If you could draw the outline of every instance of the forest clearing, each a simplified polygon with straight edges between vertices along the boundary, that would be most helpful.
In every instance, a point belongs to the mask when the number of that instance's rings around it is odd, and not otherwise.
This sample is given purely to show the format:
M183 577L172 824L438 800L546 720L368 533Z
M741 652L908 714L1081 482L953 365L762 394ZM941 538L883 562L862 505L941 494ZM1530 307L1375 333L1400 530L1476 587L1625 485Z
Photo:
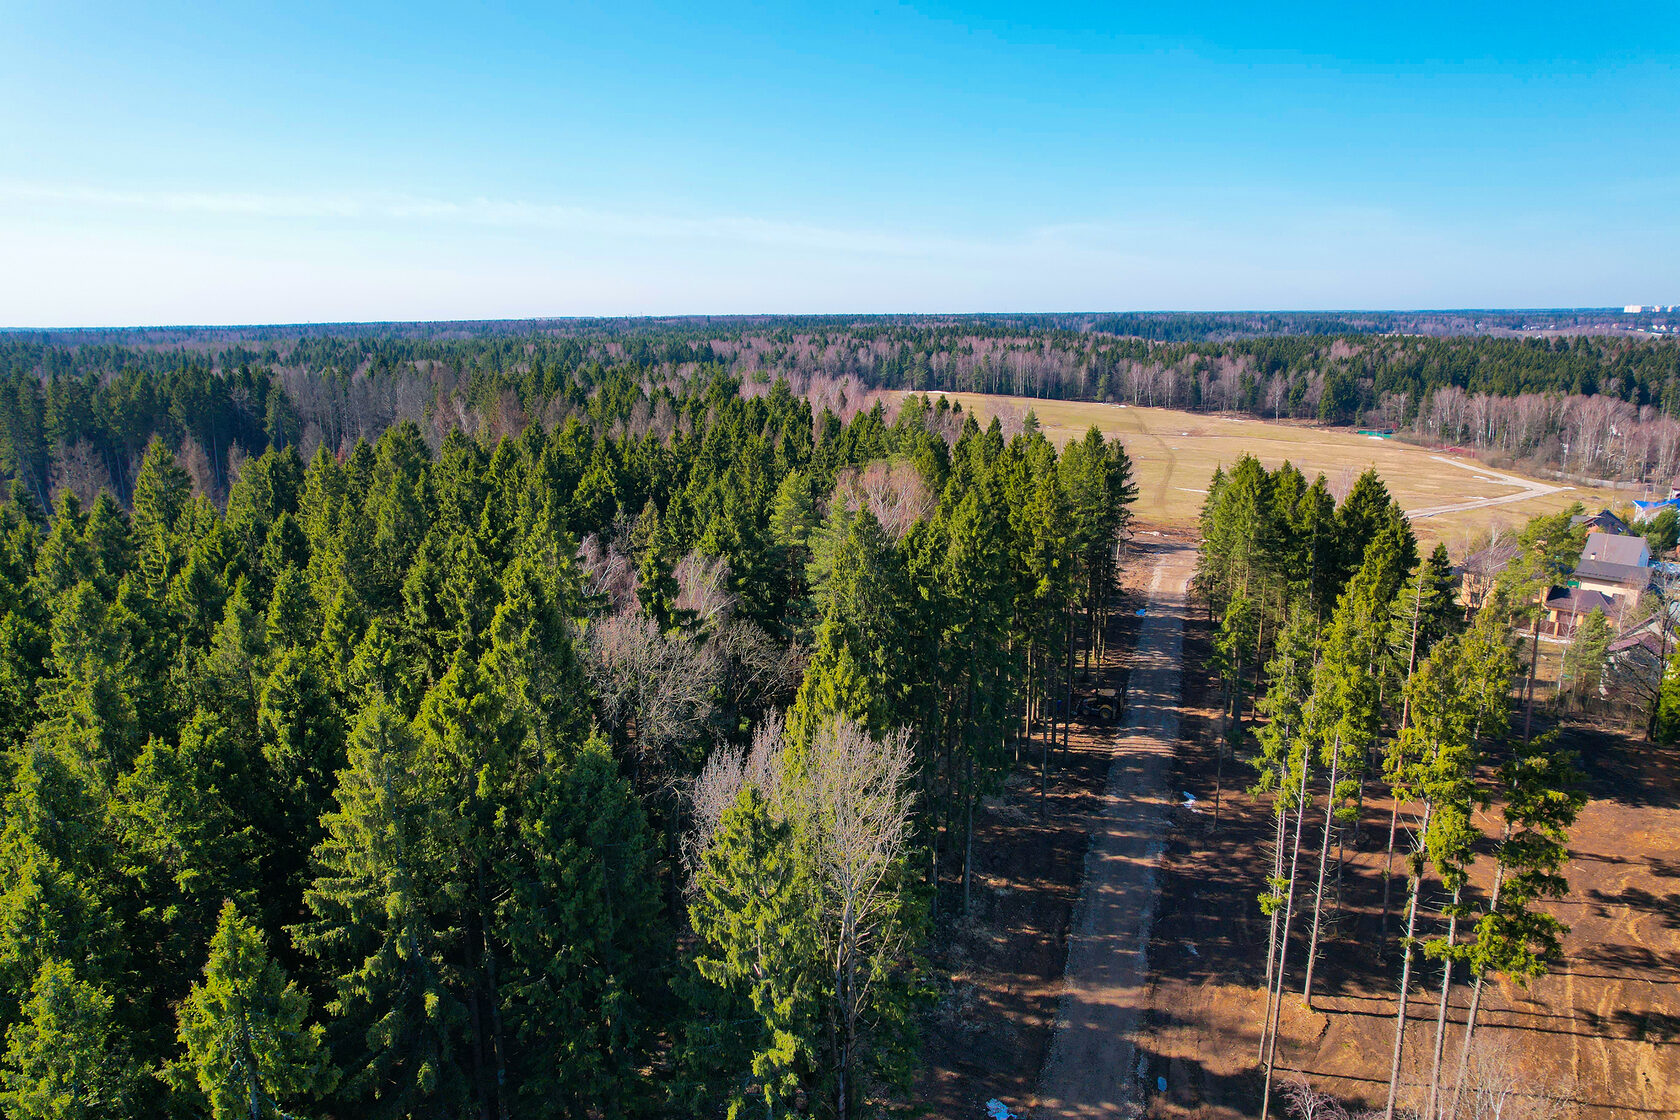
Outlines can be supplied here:
M1640 493L1525 479L1509 470L1491 471L1470 457L1443 454L1398 440L1361 436L1352 431L1262 420L1250 417L1094 402L964 393L945 393L965 409L977 409L983 423L992 416L1020 419L1030 408L1053 443L1083 436L1090 425L1125 441L1140 492L1134 510L1139 522L1164 527L1192 526L1205 498L1206 482L1218 465L1229 466L1247 452L1271 469L1288 459L1309 478L1323 472L1334 490L1345 488L1360 471L1375 468L1400 506L1409 512L1432 510L1488 499L1515 498L1501 504L1414 518L1414 530L1422 540L1444 540L1457 556L1467 538L1497 523L1513 527L1536 515L1555 512L1578 500L1592 509L1623 503ZM1523 498L1525 487L1510 480L1520 479L1539 492Z
M1516 1057L1525 1081L1575 1093L1581 1120L1680 1114L1680 767L1676 750L1575 726L1565 736L1581 753L1590 798L1570 836L1569 896L1549 906L1571 928L1562 945L1562 963L1526 991L1505 983L1485 994L1477 1034ZM1143 1048L1170 1088L1150 1101L1150 1117L1225 1120L1259 1116L1260 1083L1253 1056L1265 1002L1266 921L1254 899L1262 891L1272 819L1267 802L1242 793L1229 799L1216 830L1209 817L1179 813L1162 863ZM1394 953L1378 954L1384 851L1390 801L1367 796L1362 817L1363 841L1347 853L1342 920L1322 955L1314 1013L1301 1009L1299 983L1284 1004L1278 1059L1280 1071L1302 1071L1320 1091L1380 1109L1388 1076L1395 1004ZM1170 788L1212 789L1219 685L1211 674L1193 669L1212 654L1205 619L1186 627L1182 730ZM1424 1025L1407 1039L1407 1068L1427 1062L1435 1009L1431 992L1413 992L1410 1016ZM1449 1007L1448 1054L1455 1054L1470 992L1460 985ZM1477 824L1489 838L1497 838L1497 811L1477 813ZM1480 868L1471 882L1485 893L1490 876ZM1422 966L1432 979L1439 969L1430 961Z
M1442 544L1425 557L1398 505L1373 471L1362 475L1334 512L1325 484L1245 457L1210 480L1195 588L1206 613L1195 612L1185 641L1181 731L1172 782L1187 800L1164 856L1152 930L1150 1016L1135 1042L1151 1116L1267 1116L1265 1101L1292 1117L1505 1115L1530 1120L1672 1114L1680 1100L1672 1049L1680 1040L1674 981L1680 946L1675 910L1676 704L1670 666L1657 693L1626 693L1602 653L1572 653L1570 684L1536 686L1541 603L1573 570L1587 534L1568 508L1525 524L1486 601L1467 609ZM1639 608L1653 619L1672 617L1647 596Z

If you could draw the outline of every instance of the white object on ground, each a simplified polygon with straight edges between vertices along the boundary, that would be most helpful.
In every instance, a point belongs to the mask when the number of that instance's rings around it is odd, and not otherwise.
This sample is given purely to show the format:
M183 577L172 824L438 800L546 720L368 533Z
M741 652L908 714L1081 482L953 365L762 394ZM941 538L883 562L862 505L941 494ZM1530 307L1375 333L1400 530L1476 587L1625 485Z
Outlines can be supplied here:
M1182 807L1192 812L1200 812L1197 808L1197 800L1195 796L1188 792L1183 792L1184 803Z
M1184 942L1189 953L1193 956L1199 957L1199 953L1194 943L1188 942Z

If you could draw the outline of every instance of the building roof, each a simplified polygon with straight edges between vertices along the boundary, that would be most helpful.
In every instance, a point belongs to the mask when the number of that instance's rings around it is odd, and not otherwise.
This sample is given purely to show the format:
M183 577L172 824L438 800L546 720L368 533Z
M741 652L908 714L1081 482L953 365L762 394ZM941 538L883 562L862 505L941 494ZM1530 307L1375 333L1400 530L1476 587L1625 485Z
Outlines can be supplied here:
M1514 538L1486 549L1481 550L1467 557L1463 567L1465 573L1478 576L1494 576L1503 571L1520 551L1520 546Z
M1614 535L1631 535L1631 529L1624 521L1605 508L1594 514L1582 514L1571 517L1571 528L1586 525L1597 531Z
M1651 581L1651 570L1643 565L1632 565L1600 560L1584 559L1577 564L1574 574L1576 580L1586 579L1619 585L1639 590L1647 588Z
M1615 535L1599 532L1590 532L1581 554L1581 560L1593 560L1633 566L1645 566L1650 562L1649 544L1643 537Z
M1671 498L1662 500L1650 501L1637 500L1633 502L1636 522L1644 522L1652 519L1658 515L1662 510L1671 508L1680 509L1680 498Z
M1654 656L1660 657L1660 643L1657 636L1648 632L1624 636L1612 642L1608 647L1608 652L1612 654L1622 654L1636 647Z
M1552 588L1548 594L1545 603L1547 609L1561 613L1576 615L1585 615L1596 609L1609 613L1615 610L1616 604L1613 598L1597 591L1577 588Z

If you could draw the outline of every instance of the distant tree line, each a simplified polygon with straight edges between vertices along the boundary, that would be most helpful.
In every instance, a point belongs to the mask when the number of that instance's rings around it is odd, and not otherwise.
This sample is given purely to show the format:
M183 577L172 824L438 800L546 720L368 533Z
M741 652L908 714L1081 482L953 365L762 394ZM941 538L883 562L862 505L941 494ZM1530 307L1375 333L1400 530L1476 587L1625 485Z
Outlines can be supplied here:
M654 390L724 373L761 388L784 376L801 392L815 385L840 387L855 406L869 390L966 391L1247 413L1267 418L1378 426L1435 444L1455 445L1580 476L1663 482L1680 471L1680 339L1585 334L1539 338L1386 334L1410 323L1378 315L1358 317L1141 315L702 319L232 330L187 332L19 333L0 337L0 471L24 481L43 502L65 485L88 497L104 485L126 498L140 453L153 432L163 435L193 472L225 491L228 458L295 441L307 457L322 442L338 452L404 418L418 422L432 447L451 426L498 435L536 417L552 428L575 412L636 426L635 400L653 407Z

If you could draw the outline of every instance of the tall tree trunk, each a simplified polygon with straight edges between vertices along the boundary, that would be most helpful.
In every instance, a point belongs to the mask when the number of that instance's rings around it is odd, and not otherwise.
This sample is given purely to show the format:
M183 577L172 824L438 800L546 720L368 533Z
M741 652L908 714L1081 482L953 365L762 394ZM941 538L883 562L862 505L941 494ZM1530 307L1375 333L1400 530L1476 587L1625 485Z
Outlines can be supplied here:
M1228 719L1222 721L1221 735L1216 743L1216 777L1214 829L1218 829L1220 823L1222 803L1222 777L1227 747L1232 739L1239 741L1241 737L1242 699L1242 674L1243 666L1242 655L1239 651L1230 689L1228 704L1231 713Z
M1390 791L1393 801L1391 808L1391 819L1385 859L1380 935L1386 942L1387 927L1390 910L1390 893L1392 881L1392 867L1397 828L1398 812L1400 800L1399 791L1392 786Z
M1476 974L1466 1021L1451 1107L1450 1116L1456 1120L1469 1065L1473 1037L1485 978L1479 969ZM1500 863L1496 869L1496 875L1488 911L1493 913L1498 905L1504 877L1504 866ZM1508 841L1510 833L1510 822L1506 821L1503 838Z
M1270 999L1265 1060L1265 1083L1262 1107L1262 1120L1268 1120L1270 1091L1275 1059L1276 1041L1281 1015L1290 934L1294 910L1295 888L1307 801L1307 792L1310 776L1310 751L1304 749L1296 812L1296 823L1286 896L1284 920L1280 936L1275 997Z
M1309 946L1309 956L1303 990L1303 999L1309 1010L1312 1006L1312 991L1321 921L1323 896L1336 801L1336 788L1339 769L1340 737L1339 732L1334 741L1326 809Z
M1444 1047L1453 968L1453 952L1456 948L1457 911L1462 891L1456 888L1453 897L1453 908L1449 918L1447 939L1448 951L1443 960L1443 973L1432 1059L1428 1103L1424 1114L1425 1120L1434 1120L1439 1093L1440 1068Z
M1278 928L1280 923L1281 908L1274 903L1269 919L1268 952L1266 964L1266 980L1267 1000L1259 1042L1257 1060L1263 1064L1272 1006L1272 997L1275 981ZM1289 811L1286 803L1281 800L1286 794L1280 788L1274 842L1274 855L1272 875L1268 884L1268 894L1277 889L1275 884L1282 878Z
M1073 705L1076 633L1074 613L1070 609L1066 615L1064 631L1066 641L1065 662L1065 679L1063 683L1062 731L1062 766L1067 767L1070 748L1071 720Z
M967 779L966 801L965 844L963 856L962 881L962 911L965 916L969 913L973 828L973 810L975 797L974 778L974 763L973 754L971 749L967 763L968 774Z
M1422 875L1422 867L1416 867L1410 879L1410 895L1406 933L1403 944L1403 960L1389 1088L1384 1120L1393 1120L1401 1068L1407 1012L1413 943ZM1419 835L1419 850L1413 854L1421 860L1422 836L1428 825L1430 810L1426 807L1423 826Z
M496 956L488 931L488 918L492 906L488 887L486 861L481 857L477 862L476 876L480 910L479 929L485 998L489 1011L491 1052L495 1082L496 1114L499 1120L508 1120L509 1115L505 1041L499 994Z
M1531 659L1527 676L1523 738L1523 745L1527 745L1530 739L1533 710L1533 696L1537 665L1538 649L1539 613L1534 618L1531 635Z

